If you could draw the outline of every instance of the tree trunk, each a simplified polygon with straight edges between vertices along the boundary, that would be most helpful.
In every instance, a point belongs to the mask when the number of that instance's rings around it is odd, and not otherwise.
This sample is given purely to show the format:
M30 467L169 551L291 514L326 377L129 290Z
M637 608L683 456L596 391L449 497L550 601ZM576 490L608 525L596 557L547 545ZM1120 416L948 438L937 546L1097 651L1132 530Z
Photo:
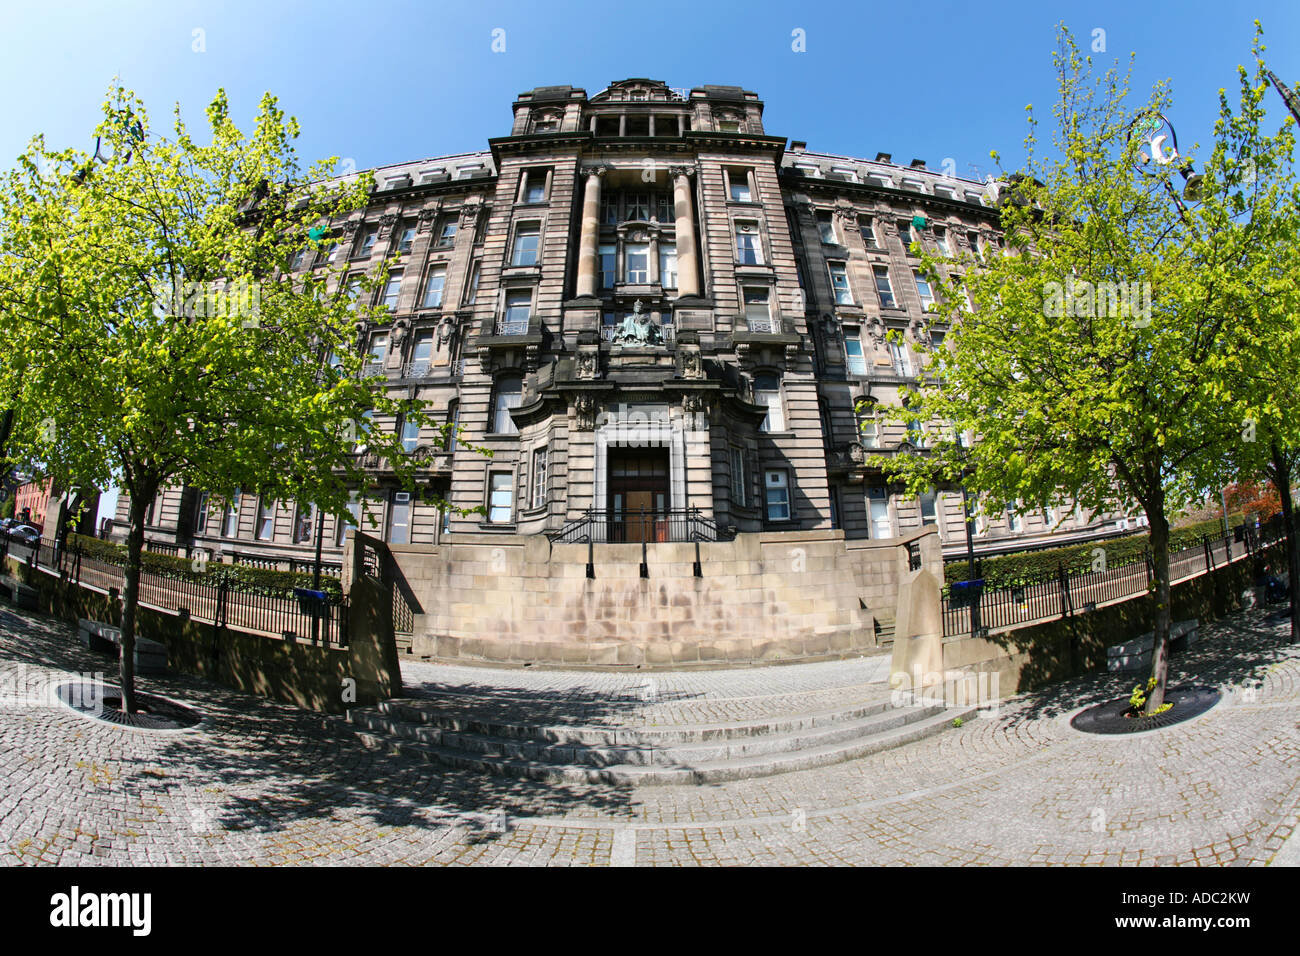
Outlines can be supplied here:
M1145 713L1152 714L1164 704L1168 667L1168 652L1171 610L1169 550L1169 525L1162 505L1148 513L1152 554L1154 568L1155 602L1154 638L1151 676L1155 678L1156 685L1147 698Z
M1296 600L1300 592L1300 540L1297 539L1291 485L1290 462L1287 456L1275 442L1271 447L1272 466L1273 470L1272 481L1280 496L1288 564L1288 586L1290 604L1291 639L1294 643L1300 641L1300 601Z
M122 711L129 714L136 713L134 679L134 661L135 627L139 594L139 584L144 537L145 517L148 505L154 499L155 494L131 494L126 560L120 649L120 679L122 694Z

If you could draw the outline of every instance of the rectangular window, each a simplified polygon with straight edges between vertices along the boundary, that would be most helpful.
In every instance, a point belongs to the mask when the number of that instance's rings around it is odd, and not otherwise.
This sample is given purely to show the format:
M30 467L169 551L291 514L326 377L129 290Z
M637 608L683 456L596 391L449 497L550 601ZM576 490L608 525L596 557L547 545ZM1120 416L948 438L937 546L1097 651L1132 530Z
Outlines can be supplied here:
M607 225L616 225L620 222L619 213L619 197L617 193L607 192L601 196L601 214L600 212L601 223Z
M293 539L295 543L306 543L312 541L312 534L315 523L315 507L312 503L301 504L297 505L293 530Z
M404 226L401 232L397 246L397 251L401 254L405 255L410 253L413 246L414 238L416 234L416 226L412 224Z
M528 266L535 265L538 260L540 229L540 223L520 223L516 230L511 262L511 266Z
M732 168L727 170L727 175L731 200L737 202L752 202L752 195L748 169Z
M929 283L919 272L914 270L913 274L918 294L922 304L923 310L930 311L934 305L934 297Z
M887 267L883 266L874 266L873 271L880 304L882 308L895 309L896 305Z
M870 250L878 250L879 246L875 231L874 222L870 217L861 217L859 220L859 228L866 248Z
M674 207L673 198L670 193L661 193L656 198L656 219L662 224L674 224L676 219Z
M348 304L347 308L354 312L359 302L362 294L362 281L360 276L351 276L346 282L344 292L344 296Z
M860 437L860 441L865 448L879 448L879 424L877 420L873 419L865 419L860 421L859 427Z
M389 337L388 333L384 332L377 332L371 335L367 362L370 364L382 364L387 356Z
M414 451L418 445L420 428L417 422L406 420L404 417L401 432L401 441L404 452L410 453Z
M905 252L910 254L910 246L913 240L911 228L911 224L906 221L898 221L897 226L900 240Z
M490 477L490 485L488 509L488 522L493 523L509 523L512 517L513 499L513 475L509 472L491 472Z
M745 314L748 330L752 332L773 332L773 327L769 301L769 290L765 288L746 287L743 291Z
M341 516L336 518L335 542L337 547L342 547L346 540L349 529L355 526L359 526L361 505L357 497L356 493L352 493L346 510L352 517L354 524L350 524Z
M525 171L521 197L521 201L525 203L540 203L545 201L546 195L546 184L549 170L545 169L532 169Z
M765 473L766 507L767 520L771 521L788 520L790 516L790 507L788 481L788 474L782 470L770 470Z
M378 227L372 227L365 230L362 234L358 247L356 256L367 256L371 254L378 236Z
M847 360L847 368L850 375L863 375L867 374L866 364L860 339L854 335L846 334L845 341Z
M412 374L416 376L422 376L427 374L432 357L433 349L434 333L430 330L419 331L414 340L411 357Z
M816 214L817 223L821 242L827 244L835 244L836 242L832 212L827 210L819 210Z
M1006 511L1007 522L1009 529L1012 533L1020 533L1023 529L1021 516L1009 507Z
M761 406L766 406L767 414L764 420L760 425L760 431L769 432L780 432L785 430L782 402L779 381L773 375L764 375L756 378L754 387L755 403Z
M236 488L232 497L226 504L223 512L222 533L224 537L236 537L238 532L238 521L241 498L241 490Z
M446 271L446 265L439 265L431 268L428 274L423 302L423 309L441 308L445 287Z
M202 492L199 496L196 506L194 527L196 532L201 533L206 531L208 516L208 508L209 496L207 492Z
M625 212L622 221L650 221L650 198L648 194L642 193L634 193L625 195Z
M870 534L873 539L885 539L893 537L893 531L888 509L888 499L883 489L872 489L869 495L868 500L870 515Z
M906 351L905 346L889 341L888 346L891 357L891 363L894 369L895 373L901 376L908 377L912 375L911 363Z
M935 492L931 491L921 495L919 499L922 525L938 525L937 508L937 497Z
M403 273L400 271L394 271L389 274L383 295L382 304L390 310L396 310L400 291Z
M933 231L935 246L938 251L945 256L951 255L951 250L948 239L947 231L945 228L936 226Z
M758 223L750 221L736 221L735 226L737 263L741 264L754 265L763 263Z
M733 503L739 507L747 507L747 501L743 449L732 447L731 452L731 490Z
M980 252L979 232L970 231L966 233L967 244L974 255L979 256Z
M471 266L470 276L464 300L464 304L472 304L476 301L479 284L481 264L481 260L474 260Z
M547 486L548 450L544 448L539 448L534 450L532 458L532 484L533 490L532 505L534 509L542 508L546 503L547 497Z
M667 243L659 243L659 270L661 286L666 289L674 289L678 286L677 265L677 257L675 244Z
M454 244L458 223L458 215L452 215L443 218L440 225L435 244L438 248L450 247Z
M411 503L409 492L393 491L390 505L388 543L393 544L409 544Z
M829 264L830 273L836 304L843 305L849 305L853 304L845 263L834 262Z
M259 497L259 503L255 536L260 540L269 540L273 537L274 523L274 511L275 505L274 501L268 502Z
M607 290L613 288L616 278L616 270L617 248L615 244L601 244L598 248L598 252L600 275L600 287Z
M531 316L531 292L513 292L506 295L506 309L502 334L526 334Z
M628 243L625 248L625 281L630 284L644 284L649 282L649 243Z
M308 250L304 247L296 251L291 258L289 266L290 270L298 270L302 268L305 262L306 254Z

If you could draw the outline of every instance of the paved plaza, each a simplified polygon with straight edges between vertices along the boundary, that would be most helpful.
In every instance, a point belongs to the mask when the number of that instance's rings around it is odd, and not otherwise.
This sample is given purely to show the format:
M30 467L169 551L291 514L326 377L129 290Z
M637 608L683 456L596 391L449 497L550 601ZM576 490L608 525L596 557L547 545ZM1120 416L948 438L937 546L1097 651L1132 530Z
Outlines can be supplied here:
M1006 701L996 712L912 744L829 767L715 785L626 788L550 784L453 770L365 749L342 717L315 715L185 677L147 678L140 687L192 704L205 714L201 726L185 733L131 732L10 694L0 710L0 857L6 864L420 864L630 865L761 864L1141 864L1257 865L1297 860L1296 842L1286 843L1300 812L1300 654L1282 621L1254 610L1203 629L1205 640L1173 662L1172 681L1190 677L1224 689L1224 701L1199 719L1166 730L1124 738L1087 737L1067 725L1077 709L1130 690L1134 679L1095 675ZM769 713L808 713L886 694L886 657L837 662L687 673L585 673L404 664L407 693L596 725L613 720L652 726L734 720ZM69 624L7 608L0 611L0 680L6 686L113 669L116 662L80 647Z

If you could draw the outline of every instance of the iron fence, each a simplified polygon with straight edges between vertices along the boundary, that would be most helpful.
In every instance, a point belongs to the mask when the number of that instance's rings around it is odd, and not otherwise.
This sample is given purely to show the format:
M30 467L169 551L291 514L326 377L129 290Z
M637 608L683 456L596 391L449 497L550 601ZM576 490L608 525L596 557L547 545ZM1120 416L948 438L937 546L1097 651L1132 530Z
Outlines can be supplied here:
M945 638L991 630L1013 628L1090 610L1095 606L1148 592L1156 575L1150 550L1121 563L1083 572L1067 572L1061 567L1053 574L1019 585L985 589L977 582L965 582L946 588L941 602ZM1201 575L1236 560L1250 557L1284 537L1280 520L1250 528L1239 539L1236 534L1200 542L1169 554L1170 584ZM1245 545L1234 548L1234 539Z
M302 602L289 590L282 593L255 593L233 589L226 578L213 573L211 582L183 576L171 577L141 569L138 584L140 604L171 611L186 611L192 619L225 628L264 633L281 637L312 638L315 619L319 616L319 637L326 645L347 647L348 602L344 599L316 606ZM62 577L76 585L121 592L125 586L125 570L122 565L81 551L78 547L60 548L54 540L42 539L27 555L27 563L33 567Z

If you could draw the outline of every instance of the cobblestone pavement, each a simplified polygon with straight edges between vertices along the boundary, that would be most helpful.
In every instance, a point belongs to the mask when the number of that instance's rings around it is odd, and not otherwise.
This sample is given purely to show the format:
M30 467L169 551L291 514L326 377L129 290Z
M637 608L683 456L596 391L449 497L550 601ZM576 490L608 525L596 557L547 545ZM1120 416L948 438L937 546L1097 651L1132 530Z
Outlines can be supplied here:
M1004 703L997 713L919 742L831 767L713 786L627 789L540 783L452 771L363 749L341 718L307 713L183 677L146 679L142 688L191 703L206 715L202 725L184 734L128 731L10 694L0 709L0 857L6 864L339 863L601 865L790 864L1260 864L1295 855L1295 840L1279 853L1300 812L1300 648L1290 644L1285 625L1248 611L1204 631L1203 643L1174 660L1174 681L1193 678L1225 689L1225 700L1201 718L1161 731L1120 740L1079 734L1067 725L1076 709L1129 690L1133 681L1094 675ZM881 692L881 659L745 670L633 675L406 665L409 693L487 697L502 692L597 716L612 710L602 699L649 704L638 718L677 721L760 710L779 698L795 707ZM0 687L113 669L111 659L81 648L70 625L7 609L0 612ZM655 681L654 700L643 702L646 676Z

